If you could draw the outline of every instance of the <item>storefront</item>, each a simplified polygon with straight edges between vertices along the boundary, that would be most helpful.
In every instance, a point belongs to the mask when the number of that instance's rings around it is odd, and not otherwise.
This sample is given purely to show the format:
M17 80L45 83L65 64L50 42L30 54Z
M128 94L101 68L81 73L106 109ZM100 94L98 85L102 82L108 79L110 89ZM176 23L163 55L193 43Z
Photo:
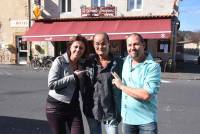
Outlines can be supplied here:
M34 43L42 45L43 49L47 44L44 54L46 55L57 56L64 52L65 46L72 36L79 34L84 35L88 40L92 40L92 37L95 33L104 32L108 33L111 41L111 51L115 54L124 56L126 53L126 47L125 38L132 33L140 33L144 38L147 44L147 47L154 57L159 57L163 59L167 59L170 57L174 57L176 49L175 50L176 30L177 30L174 26L174 16L147 16L143 17L125 17L93 18L83 18L65 19L37 20L33 25L26 33L23 37L23 41L27 41L32 43L32 51L34 48Z

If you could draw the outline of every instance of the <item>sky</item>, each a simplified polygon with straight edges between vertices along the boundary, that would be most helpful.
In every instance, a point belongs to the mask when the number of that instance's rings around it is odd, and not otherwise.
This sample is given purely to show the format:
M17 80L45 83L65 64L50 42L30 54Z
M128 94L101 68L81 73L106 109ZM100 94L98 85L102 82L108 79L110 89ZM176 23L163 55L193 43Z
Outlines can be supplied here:
M184 0L179 3L179 12L180 12L179 16L180 24L180 29L178 30L185 31L200 31L200 0Z

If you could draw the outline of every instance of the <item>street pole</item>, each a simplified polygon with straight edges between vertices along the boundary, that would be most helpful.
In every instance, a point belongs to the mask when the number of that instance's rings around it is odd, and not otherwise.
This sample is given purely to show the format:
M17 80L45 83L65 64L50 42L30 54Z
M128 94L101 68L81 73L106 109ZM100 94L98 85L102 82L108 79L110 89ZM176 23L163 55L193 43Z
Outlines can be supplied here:
M173 47L172 54L172 64L173 72L175 72L176 66L176 54L177 40L177 18L175 15L172 19L172 46L173 44L172 49Z

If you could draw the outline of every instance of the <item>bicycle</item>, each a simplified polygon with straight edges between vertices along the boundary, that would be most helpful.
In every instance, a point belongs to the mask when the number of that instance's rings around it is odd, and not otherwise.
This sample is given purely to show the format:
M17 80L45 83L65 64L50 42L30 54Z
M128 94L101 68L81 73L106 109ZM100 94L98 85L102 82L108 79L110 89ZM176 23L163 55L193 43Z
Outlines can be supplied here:
M34 70L38 70L39 68L39 59L38 55L34 55L33 59L31 59L29 67Z
M41 70L39 69L45 70L49 70L50 69L54 59L54 57L48 56L44 56L46 57L39 58L38 55L35 55L33 59L31 60L30 65L33 70Z
M41 61L43 62L40 62L41 64L40 63L41 67L43 67L43 70L49 70L50 69L55 58L51 56L47 56L43 57Z

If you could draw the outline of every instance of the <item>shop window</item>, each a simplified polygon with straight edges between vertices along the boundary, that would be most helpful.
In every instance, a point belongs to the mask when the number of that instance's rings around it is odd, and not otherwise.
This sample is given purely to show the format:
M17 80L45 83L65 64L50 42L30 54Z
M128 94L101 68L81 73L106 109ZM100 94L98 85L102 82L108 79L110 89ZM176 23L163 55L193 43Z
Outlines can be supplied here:
M113 55L121 55L121 45L119 41L112 41L110 46L110 50Z
M157 51L159 52L168 53L170 52L170 41L168 40L159 40L158 43L158 47Z
M128 0L127 5L127 9L128 11L135 10L142 9L143 0Z
M145 47L145 49L143 50L147 51L148 49L147 39L144 39Z

